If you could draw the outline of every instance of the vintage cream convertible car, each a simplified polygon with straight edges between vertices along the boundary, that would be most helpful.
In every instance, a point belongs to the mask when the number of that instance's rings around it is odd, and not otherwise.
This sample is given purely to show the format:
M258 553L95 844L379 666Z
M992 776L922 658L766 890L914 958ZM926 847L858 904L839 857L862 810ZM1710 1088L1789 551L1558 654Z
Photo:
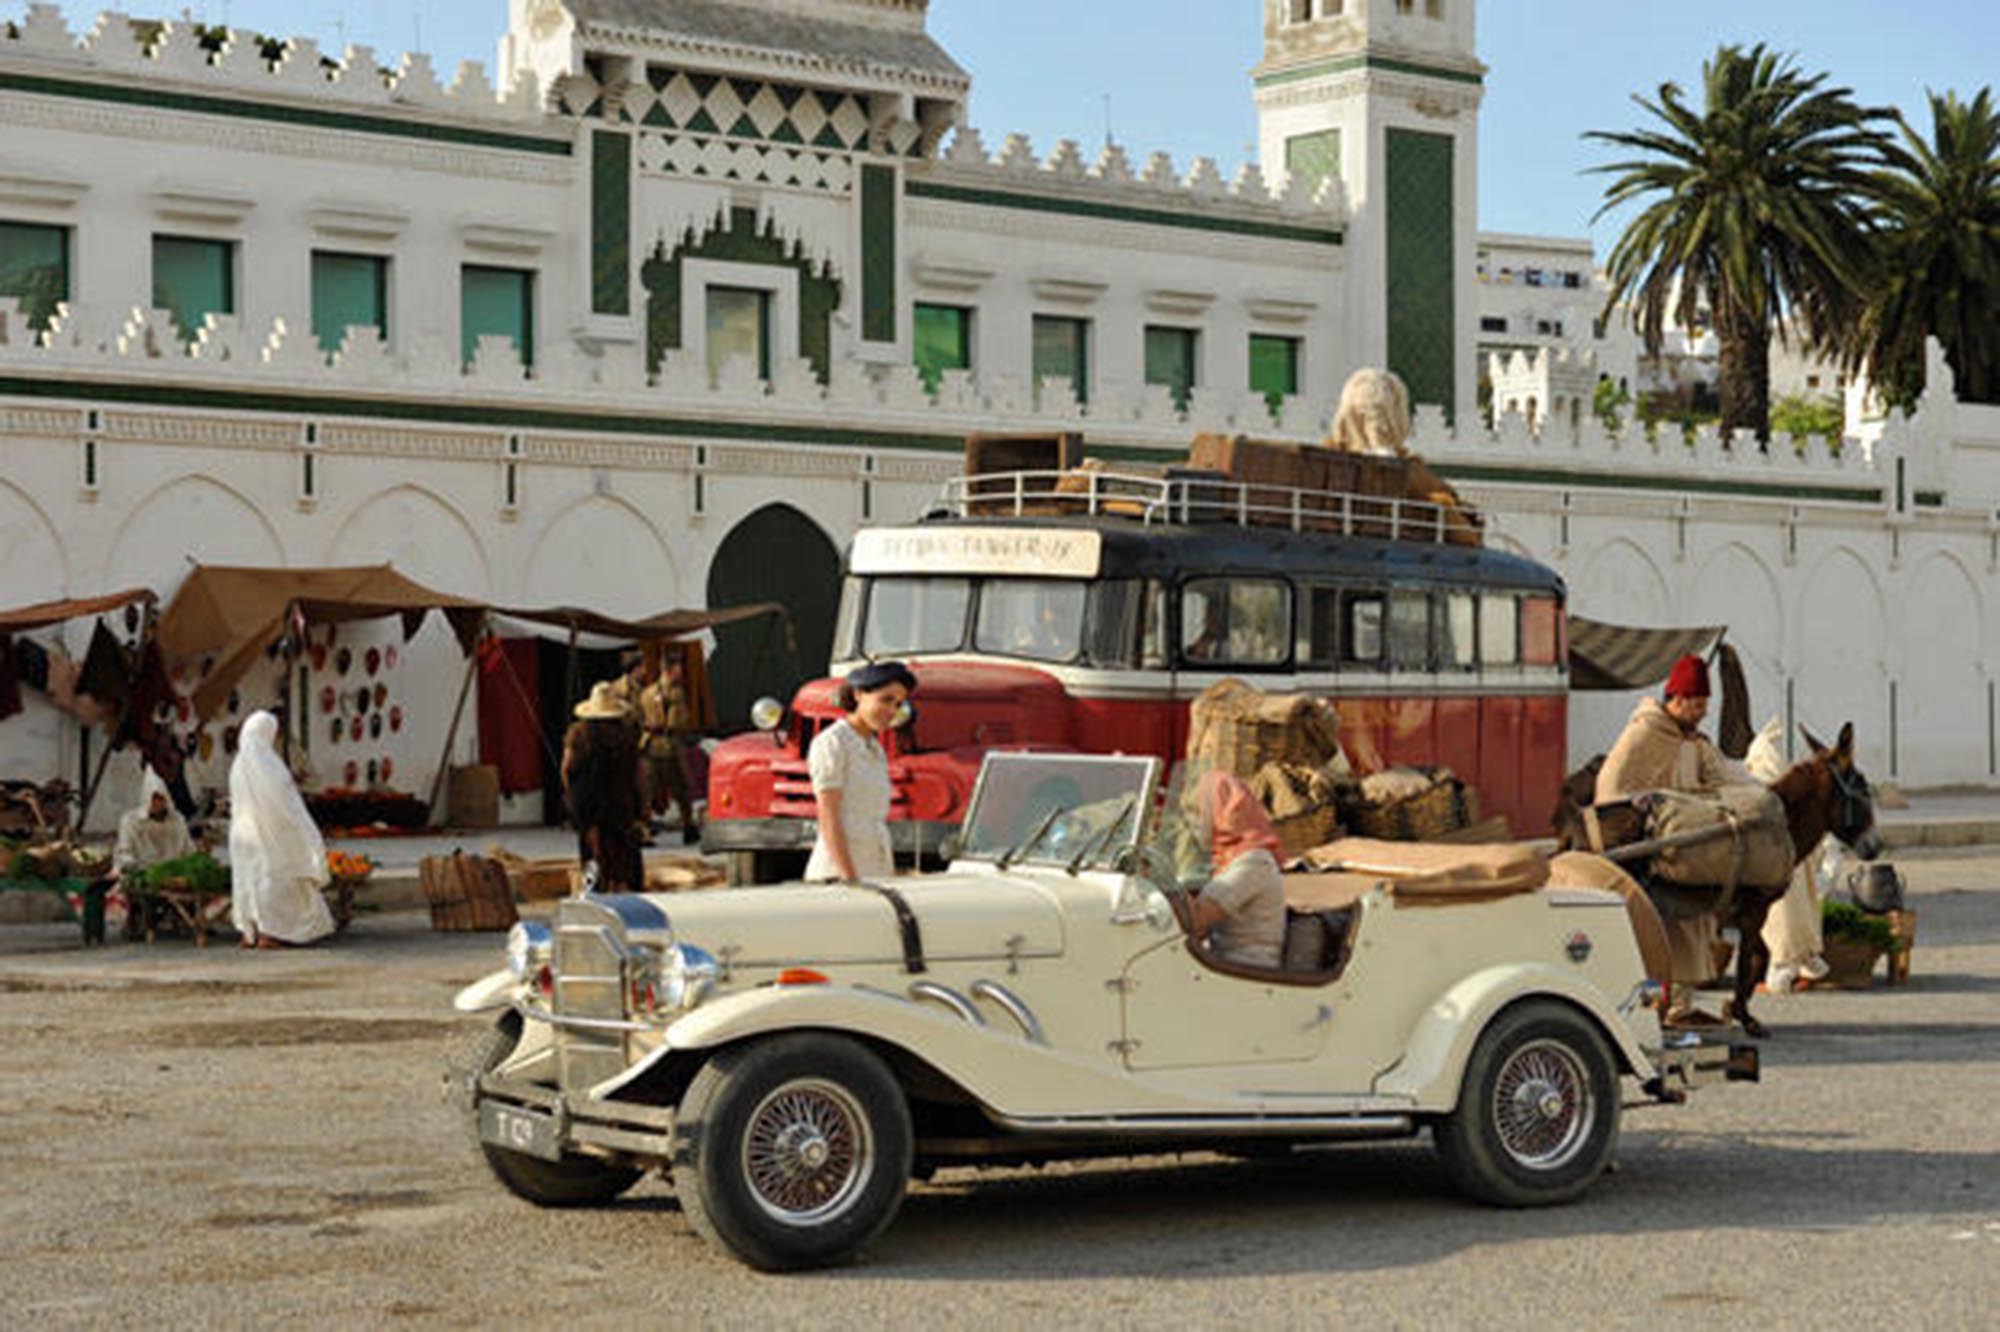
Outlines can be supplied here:
M1342 1140L1406 1137L1428 1127L1455 1183L1476 1199L1514 1206L1561 1202L1581 1194L1614 1156L1626 1077L1661 1102L1704 1082L1755 1077L1754 1049L1666 1043L1621 898L1605 891L1547 887L1486 868L1474 853L1458 869L1297 875L1284 970L1227 966L1187 936L1188 895L1168 851L1179 802L1159 797L1156 759L996 753L988 757L950 872L865 886L787 886L672 896L582 896L560 902L551 924L522 923L508 940L508 967L459 994L458 1009L499 1013L467 1083L475 1132L500 1183L537 1205L583 1205L611 1200L655 1168L669 1173L687 1219L708 1239L760 1269L798 1268L845 1260L889 1224L911 1179L943 1167L1196 1150L1269 1152Z

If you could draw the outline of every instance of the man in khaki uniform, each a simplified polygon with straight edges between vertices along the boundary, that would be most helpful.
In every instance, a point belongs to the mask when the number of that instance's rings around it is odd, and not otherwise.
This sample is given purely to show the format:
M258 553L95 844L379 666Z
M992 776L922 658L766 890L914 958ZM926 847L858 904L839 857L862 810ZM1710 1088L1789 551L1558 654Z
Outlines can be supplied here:
M1695 793L1718 791L1729 779L1729 765L1719 749L1698 730L1709 704L1710 686L1706 663L1692 655L1682 657L1671 671L1662 700L1642 699L1598 774L1594 797L1598 804L1647 791L1667 789ZM1694 1007L1694 989L1714 976L1713 947L1721 935L1712 913L1692 918L1665 922L1671 959L1672 982L1668 1013L1668 1023L1683 1025L1722 1025L1722 1019Z
M684 845L699 841L699 826L694 815L692 786L684 751L693 733L693 720L678 658L670 658L663 671L651 659L642 664L637 674L637 710L642 732L642 757L647 777L650 810L657 813L670 795L679 812Z

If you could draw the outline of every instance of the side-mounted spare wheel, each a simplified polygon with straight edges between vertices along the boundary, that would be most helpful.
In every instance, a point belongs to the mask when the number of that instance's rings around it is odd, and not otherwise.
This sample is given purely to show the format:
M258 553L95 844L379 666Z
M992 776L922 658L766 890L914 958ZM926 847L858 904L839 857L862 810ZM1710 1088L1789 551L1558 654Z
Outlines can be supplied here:
M640 1180L644 1172L584 1156L570 1155L555 1163L497 1147L479 1140L476 1109L471 1124L474 1138L494 1175L511 1193L541 1207L580 1207L608 1202L623 1194ZM511 1056L520 1041L524 1022L517 1013L506 1013L474 1048L471 1065L477 1075L494 1071Z
M891 1222L904 1196L912 1168L913 1130L905 1094L884 1061L860 1042L831 1034L803 1033L765 1038L721 1052L699 1070L679 1104L673 1180L685 1216L701 1236L758 1269L776 1271L824 1266L847 1261Z
M1614 1054L1592 1020L1567 1005L1552 1001L1527 1001L1503 1011L1482 1034L1467 1065L1455 1111L1434 1128L1435 1145L1455 1185L1471 1197L1497 1206L1523 1207L1571 1201L1586 1191L1615 1155L1620 1123L1619 1073Z

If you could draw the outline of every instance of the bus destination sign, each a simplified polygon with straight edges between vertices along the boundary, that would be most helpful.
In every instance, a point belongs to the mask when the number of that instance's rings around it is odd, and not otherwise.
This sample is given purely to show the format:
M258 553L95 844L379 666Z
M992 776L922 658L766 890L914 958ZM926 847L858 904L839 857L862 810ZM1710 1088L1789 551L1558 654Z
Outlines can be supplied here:
M1094 531L1078 531L964 527L940 528L866 528L856 535L849 560L854 575L935 574L1093 578L1100 572L1102 535Z

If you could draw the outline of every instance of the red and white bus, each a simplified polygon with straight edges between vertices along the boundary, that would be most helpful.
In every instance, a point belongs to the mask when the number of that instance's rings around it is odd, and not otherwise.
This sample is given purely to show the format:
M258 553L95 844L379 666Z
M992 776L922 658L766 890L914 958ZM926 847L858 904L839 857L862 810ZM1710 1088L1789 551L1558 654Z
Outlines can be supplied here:
M763 699L754 711L759 730L724 741L712 758L704 850L729 853L740 880L767 881L795 873L815 837L815 807L804 756L817 731L837 720L837 677L866 659L904 659L920 678L913 720L887 738L896 793L891 826L900 854L929 857L963 817L984 753L997 748L1182 756L1192 700L1221 679L1238 677L1268 692L1319 694L1337 704L1344 753L1361 774L1396 765L1446 764L1521 836L1544 832L1566 769L1568 688L1563 582L1551 569L1519 556L1449 541L1445 516L1431 505L1260 486L1096 474L1082 493L1053 472L954 479L941 503L917 525L862 530L848 550L831 677L803 685L787 708Z

